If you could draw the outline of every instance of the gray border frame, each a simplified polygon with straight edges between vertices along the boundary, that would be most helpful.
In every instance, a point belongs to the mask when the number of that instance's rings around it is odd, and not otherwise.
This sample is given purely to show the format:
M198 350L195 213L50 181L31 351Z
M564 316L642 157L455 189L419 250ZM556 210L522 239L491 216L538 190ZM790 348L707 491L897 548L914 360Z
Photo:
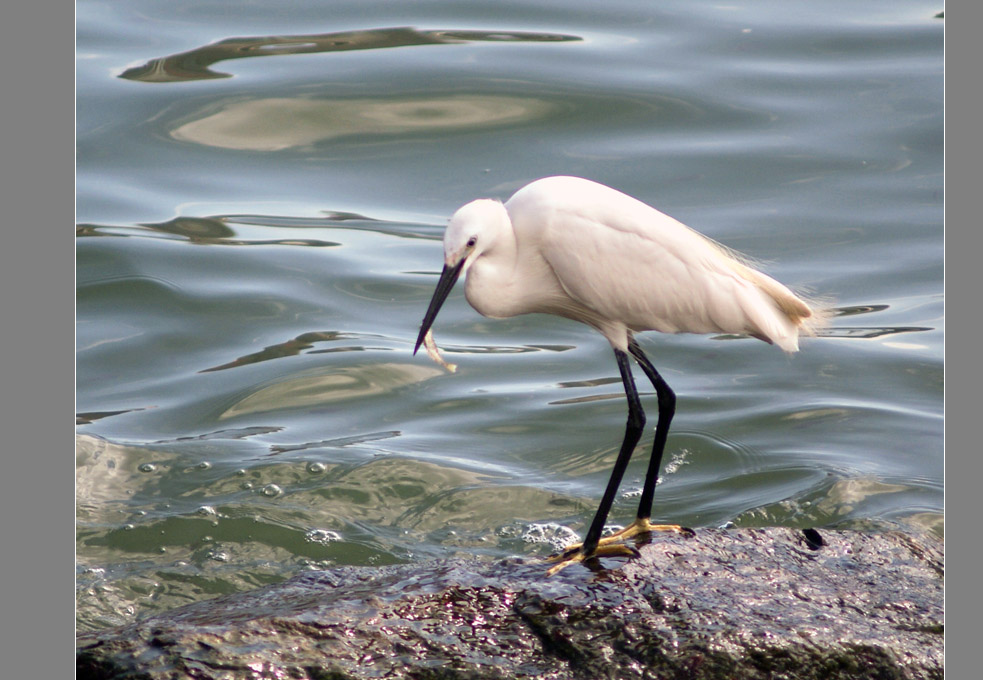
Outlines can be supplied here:
M4 319L0 360L0 409L3 437L0 449L0 521L3 549L0 593L0 652L4 676L64 678L74 674L74 475L72 471L74 391L74 108L74 4L44 0L33 3L8 3L0 12L0 82L4 99L0 124L0 293L0 313Z

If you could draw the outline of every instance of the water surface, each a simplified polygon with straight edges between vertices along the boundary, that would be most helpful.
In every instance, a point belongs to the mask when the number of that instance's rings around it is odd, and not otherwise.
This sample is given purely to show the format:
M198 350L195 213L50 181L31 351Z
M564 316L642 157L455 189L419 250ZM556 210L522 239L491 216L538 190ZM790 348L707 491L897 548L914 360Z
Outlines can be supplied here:
M656 503L656 519L694 526L876 527L900 520L943 534L943 18L926 2L716 3L283 3L263 8L226 2L125 4L84 1L78 4L77 447L78 624L83 629L112 625L152 611L282 579L303 569L407 562L459 554L539 556L586 530L623 436L626 403L607 341L583 325L547 316L484 320L455 291L438 318L434 334L459 371L451 376L411 348L442 263L440 236L452 210L478 196L505 198L528 181L551 174L583 175L630 193L760 262L781 281L827 300L837 309L829 330L792 357L747 338L647 334L641 343L679 396ZM643 438L609 522L630 522L652 441ZM642 395L654 421L654 398Z

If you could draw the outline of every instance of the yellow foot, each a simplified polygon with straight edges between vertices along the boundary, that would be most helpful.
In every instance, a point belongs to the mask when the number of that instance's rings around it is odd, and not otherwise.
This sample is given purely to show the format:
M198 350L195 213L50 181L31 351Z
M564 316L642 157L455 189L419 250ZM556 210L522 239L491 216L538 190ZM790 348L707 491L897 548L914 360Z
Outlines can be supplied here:
M559 554L550 556L546 560L558 563L547 570L547 576L551 576L565 568L574 564L581 563L589 559L601 557L638 557L638 551L626 545L618 544L599 546L589 555L585 554L580 543L569 547Z
M547 571L547 575L551 576L569 566L595 557L638 557L638 551L622 543L626 540L653 532L669 532L678 533L688 537L695 535L694 530L676 525L666 525L654 524L648 519L636 519L632 524L613 534L599 539L597 548L590 554L584 554L580 543L567 546L561 553L551 556L546 560L557 563Z
M676 525L653 524L648 518L644 519L637 519L631 524L617 532L611 535L603 537L599 540L599 546L607 545L611 543L624 541L637 536L647 534L653 532L667 532L678 533L688 537L695 535L695 532L691 529Z

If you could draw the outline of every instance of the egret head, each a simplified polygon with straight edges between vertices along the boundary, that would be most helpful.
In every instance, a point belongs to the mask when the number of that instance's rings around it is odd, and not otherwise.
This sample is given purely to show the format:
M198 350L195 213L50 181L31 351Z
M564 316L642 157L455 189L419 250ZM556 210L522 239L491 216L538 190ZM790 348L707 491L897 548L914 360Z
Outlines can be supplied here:
M458 209L451 218L443 239L445 259L445 265L453 267L463 261L463 274L474 260L493 245L497 233L505 225L509 224L509 218L504 206L500 201L489 199L481 199L470 202Z
M502 228L510 224L508 214L500 201L489 199L480 199L471 202L458 209L451 218L443 238L444 252L444 266L429 306L424 318L414 352L419 349L438 312L457 280L468 268L474 260L493 247L497 235Z

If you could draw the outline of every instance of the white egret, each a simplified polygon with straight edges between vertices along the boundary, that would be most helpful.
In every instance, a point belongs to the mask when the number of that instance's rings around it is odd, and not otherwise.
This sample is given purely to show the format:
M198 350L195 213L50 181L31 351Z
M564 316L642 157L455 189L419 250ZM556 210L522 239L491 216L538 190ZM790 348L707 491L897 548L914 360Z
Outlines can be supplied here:
M465 295L471 306L485 317L501 318L530 313L548 313L582 322L601 332L612 345L628 401L628 419L623 442L603 497L582 544L572 545L551 559L558 562L548 573L596 556L635 554L622 541L652 531L689 532L677 525L657 525L650 522L654 494L676 397L634 339L637 332L746 334L795 353L800 331L808 331L816 317L809 305L776 280L748 266L732 252L646 204L609 187L582 178L559 176L539 179L518 190L506 203L485 198L468 203L454 213L443 236L444 266L420 330L414 353L426 342L429 350L431 328L438 312L458 278L466 273ZM635 521L617 534L601 538L601 533L633 451L643 433L645 417L632 376L628 355L632 356L656 389L659 412L654 444Z

